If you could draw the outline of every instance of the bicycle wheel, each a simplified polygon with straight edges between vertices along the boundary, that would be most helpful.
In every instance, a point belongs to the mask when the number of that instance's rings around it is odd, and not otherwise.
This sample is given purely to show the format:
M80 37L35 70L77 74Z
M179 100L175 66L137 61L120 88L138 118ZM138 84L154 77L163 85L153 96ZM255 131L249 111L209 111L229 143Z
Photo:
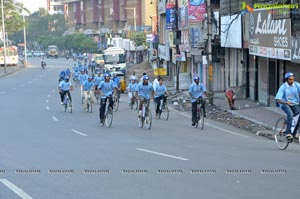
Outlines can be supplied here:
M204 124L204 113L202 107L200 110L199 119L198 124L199 122L198 126L199 126L201 130L203 130Z
M197 104L197 112L196 117L195 128L198 128L198 126L200 118L200 109Z
M119 99L117 97L114 99L113 110L115 112L118 110L119 106Z
M136 97L134 100L133 108L136 110L138 109L138 101Z
M105 119L105 124L107 128L110 128L113 120L113 112L111 107L108 107L108 108Z
M70 113L72 113L72 103L70 99L68 99L68 108Z
M65 95L64 101L64 105L63 103L64 109L64 111L65 113L68 107L68 99Z
M89 112L92 113L92 105L91 98L88 99Z
M286 120L285 118L282 118L278 119L275 125L274 130L274 136L276 144L279 149L284 150L288 147L289 143L289 141L286 137L284 133L286 130Z
M144 118L143 117L138 115L137 120L138 118L138 126L141 128L143 128Z
M150 130L151 129L152 121L152 117L150 109L149 108L148 113L145 117L145 126L147 130Z
M161 114L164 119L167 120L168 120L169 116L169 110L167 105L165 105L162 109L162 110Z

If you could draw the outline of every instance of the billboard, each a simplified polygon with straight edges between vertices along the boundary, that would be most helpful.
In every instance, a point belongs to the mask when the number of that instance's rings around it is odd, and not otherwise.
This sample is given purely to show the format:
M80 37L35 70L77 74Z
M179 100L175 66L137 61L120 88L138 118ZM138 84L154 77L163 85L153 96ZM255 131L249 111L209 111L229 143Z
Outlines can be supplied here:
M272 20L272 14L266 10L258 10L250 13L249 17L250 21L249 28L249 54L266 57L287 60L291 60L291 19L282 19Z
M188 4L188 11L189 19L189 23L197 23L201 22L205 19L206 9L206 5L204 0L190 0Z

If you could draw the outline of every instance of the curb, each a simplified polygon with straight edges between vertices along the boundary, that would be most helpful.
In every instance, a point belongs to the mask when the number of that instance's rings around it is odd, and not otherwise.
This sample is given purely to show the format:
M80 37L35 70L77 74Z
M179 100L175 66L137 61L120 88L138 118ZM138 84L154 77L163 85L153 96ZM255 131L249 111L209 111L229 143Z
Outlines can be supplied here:
M15 68L6 72L7 73L2 72L4 73L0 73L0 78L8 76L17 72L26 68L27 67L21 66L19 66Z

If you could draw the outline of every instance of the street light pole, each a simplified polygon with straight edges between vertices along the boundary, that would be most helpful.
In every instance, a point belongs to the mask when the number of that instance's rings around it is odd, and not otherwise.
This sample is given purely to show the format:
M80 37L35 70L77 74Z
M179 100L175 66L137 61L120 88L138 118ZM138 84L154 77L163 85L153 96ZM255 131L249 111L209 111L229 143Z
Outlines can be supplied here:
M26 29L25 18L23 10L22 9L23 20L24 26L23 30L24 38L24 66L27 67L27 44L26 33ZM24 5L24 1L22 0L23 5Z
M4 70L5 74L7 72L6 67L6 45L5 30L5 23L4 12L4 8L3 1L5 0L1 0L1 4L2 18L2 30L3 42L4 58Z
M207 21L208 27L208 44L207 48L208 60L208 88L209 92L208 93L209 103L212 104L213 104L213 75L212 58L212 42L211 44L212 36L212 27L211 4L211 0L207 0L207 9L208 23Z

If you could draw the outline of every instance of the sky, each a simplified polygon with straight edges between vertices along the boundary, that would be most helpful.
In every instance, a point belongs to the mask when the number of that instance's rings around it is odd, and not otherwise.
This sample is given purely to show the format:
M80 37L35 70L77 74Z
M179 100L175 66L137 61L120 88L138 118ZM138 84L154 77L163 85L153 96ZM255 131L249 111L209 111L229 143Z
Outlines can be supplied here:
M32 13L36 11L41 7L42 7L46 8L47 0L15 0L17 1L22 3L22 2L24 3L24 7L25 7L30 10L31 14Z

